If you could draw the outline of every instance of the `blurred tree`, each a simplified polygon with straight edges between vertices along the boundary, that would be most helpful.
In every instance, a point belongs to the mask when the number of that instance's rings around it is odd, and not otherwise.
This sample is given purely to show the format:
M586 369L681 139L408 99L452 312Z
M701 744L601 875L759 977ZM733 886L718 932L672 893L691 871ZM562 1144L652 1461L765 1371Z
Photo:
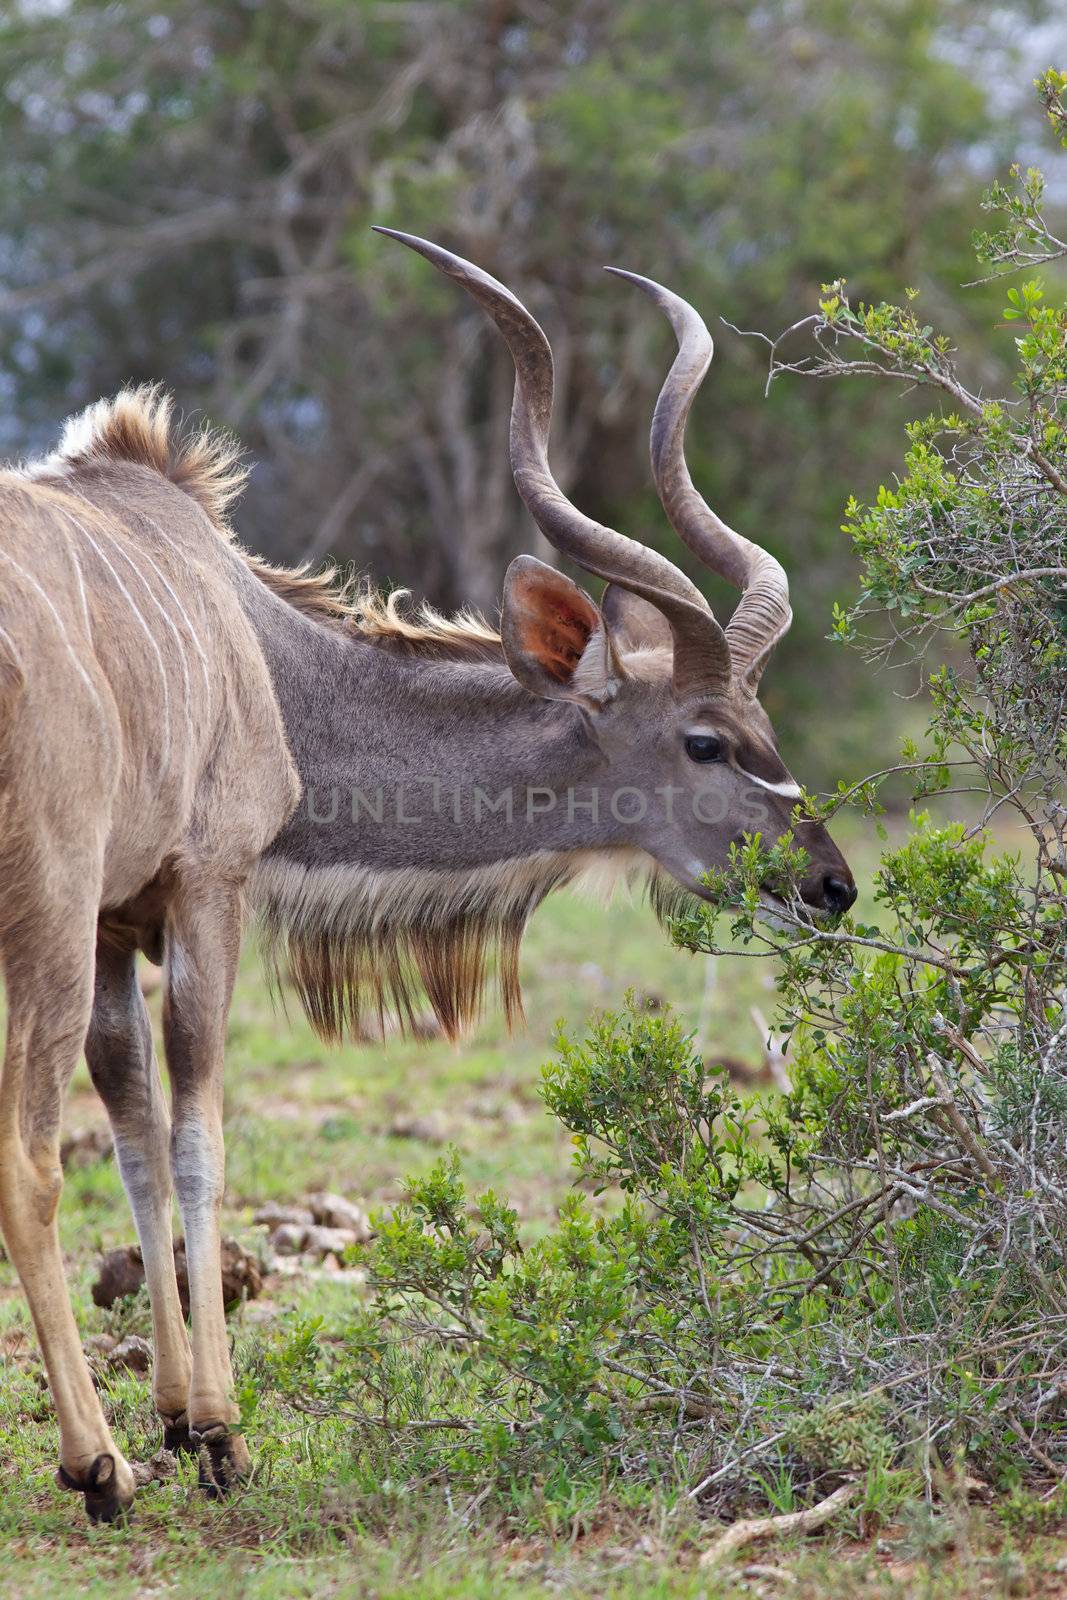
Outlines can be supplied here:
M425 233L471 256L514 286L548 328L559 366L555 458L561 480L589 510L680 555L647 488L646 439L651 406L672 351L660 321L633 293L597 273L609 261L652 274L742 327L769 327L849 262L855 299L919 286L936 308L967 274L976 190L1016 150L1019 110L1002 85L1024 23L1045 8L969 0L434 0L75 0L8 7L0 21L7 84L0 105L3 376L11 451L45 442L63 413L126 379L157 378L240 433L260 463L238 522L245 541L278 558L338 555L450 605L466 598L492 610L507 558L536 544L510 484L505 447L511 364L485 320L422 263L368 231L371 220ZM869 485L897 454L900 401L888 395L785 390L764 401L761 349L728 333L691 427L695 474L721 514L780 553L794 576L796 627L767 695L825 709L854 691L805 672L811 640L827 630L831 598L848 586L848 558L837 528L846 489ZM980 326L990 307L978 290L972 314Z

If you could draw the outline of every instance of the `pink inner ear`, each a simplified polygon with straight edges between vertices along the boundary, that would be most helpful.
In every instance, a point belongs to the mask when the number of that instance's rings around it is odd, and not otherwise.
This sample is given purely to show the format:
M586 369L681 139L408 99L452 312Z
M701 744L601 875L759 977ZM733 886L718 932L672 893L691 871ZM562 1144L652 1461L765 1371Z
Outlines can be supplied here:
M523 649L556 681L564 683L570 679L599 621L595 608L578 592L539 582L525 587L521 597L524 611L520 626L520 638Z

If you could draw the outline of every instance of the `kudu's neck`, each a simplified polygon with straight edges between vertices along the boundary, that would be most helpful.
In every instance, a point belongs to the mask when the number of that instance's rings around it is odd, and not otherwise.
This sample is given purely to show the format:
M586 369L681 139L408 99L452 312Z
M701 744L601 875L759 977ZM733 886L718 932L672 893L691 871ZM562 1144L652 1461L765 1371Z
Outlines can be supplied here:
M244 602L267 659L304 793L299 808L267 854L310 869L355 866L386 871L405 869L463 871L543 853L609 849L623 842L610 818L593 818L589 798L602 759L584 735L580 713L572 705L535 699L518 686L504 664L489 652L421 653L341 627L326 626L286 605L254 579Z
M631 853L614 849L611 820L596 822L580 803L598 781L600 760L574 707L537 700L520 690L501 660L484 648L470 658L418 653L304 616L274 595L245 567L236 584L267 661L304 791L298 810L261 858L250 886L270 962L295 985L312 1024L327 1039L382 1024L386 1011L410 1026L427 1000L448 1037L457 1037L475 1020L489 973L494 971L507 1018L521 1017L518 956L527 918L546 895L608 852L615 868Z

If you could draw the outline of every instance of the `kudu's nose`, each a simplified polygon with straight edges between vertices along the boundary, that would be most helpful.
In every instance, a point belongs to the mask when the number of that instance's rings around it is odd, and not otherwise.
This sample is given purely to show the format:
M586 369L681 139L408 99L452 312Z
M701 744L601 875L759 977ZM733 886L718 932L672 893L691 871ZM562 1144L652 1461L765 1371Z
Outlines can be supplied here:
M851 878L847 880L833 874L827 874L823 881L823 903L826 910L834 914L841 914L849 910L856 900L858 892L855 882Z

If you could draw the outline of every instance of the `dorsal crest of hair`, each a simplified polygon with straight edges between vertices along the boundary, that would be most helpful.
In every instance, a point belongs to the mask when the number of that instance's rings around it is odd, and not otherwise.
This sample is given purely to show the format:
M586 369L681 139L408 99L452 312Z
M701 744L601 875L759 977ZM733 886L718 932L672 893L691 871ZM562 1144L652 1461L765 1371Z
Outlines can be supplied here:
M415 651L436 651L444 653L488 652L496 654L500 646L500 636L476 610L464 607L456 616L448 617L426 603L412 604L409 590L399 588L386 595L369 585L364 585L348 598L347 609L353 623L364 636L388 641Z
M227 512L243 489L248 475L239 444L232 436L208 426L185 427L175 418L172 397L156 384L124 388L112 398L99 400L66 421L57 450L25 469L32 478L61 477L78 470L124 461L154 470L195 499L221 531L227 531Z
M159 385L146 384L124 388L114 397L97 401L67 420L58 447L45 457L27 464L22 471L31 479L61 479L83 468L103 467L110 463L130 463L150 468L192 497L224 536L230 537L228 513L244 488L249 473L239 443L227 432L207 426L184 427L176 416L172 397ZM440 654L492 652L499 648L499 634L477 613L467 608L450 618L426 604L411 605L409 592L401 589L385 595L369 584L353 585L332 564L317 572L304 565L289 569L242 550L249 567L263 583L288 604L320 621L350 625L366 637L417 652Z

